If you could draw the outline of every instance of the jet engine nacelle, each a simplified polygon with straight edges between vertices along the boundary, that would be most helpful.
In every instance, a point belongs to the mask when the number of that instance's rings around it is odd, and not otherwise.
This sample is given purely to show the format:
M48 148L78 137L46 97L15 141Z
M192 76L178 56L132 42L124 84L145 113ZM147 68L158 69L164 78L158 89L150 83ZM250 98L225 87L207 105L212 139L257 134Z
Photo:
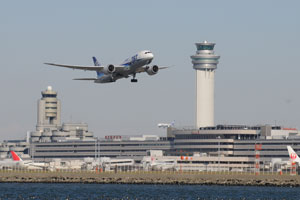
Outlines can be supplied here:
M115 66L111 64L109 65L105 67L104 66L103 73L106 74L113 74L111 73L115 72Z
M157 65L153 65L153 66L148 67L146 71L148 75L153 75L157 74L158 70L159 72L159 67Z

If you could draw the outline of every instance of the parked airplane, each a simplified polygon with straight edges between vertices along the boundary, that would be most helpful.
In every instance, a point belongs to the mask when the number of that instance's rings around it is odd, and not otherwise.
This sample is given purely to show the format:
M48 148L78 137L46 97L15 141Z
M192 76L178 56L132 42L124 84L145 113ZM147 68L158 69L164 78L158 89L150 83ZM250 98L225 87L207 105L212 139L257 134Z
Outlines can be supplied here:
M171 127L171 124L163 123L158 123L157 127L158 125L158 128L167 128Z
M11 155L12 155L12 159L8 159L2 160L0 162L0 168L9 167L9 168L14 167L23 167L27 168L36 169L36 168L40 169L45 167L45 163L36 163L31 160L29 160L23 161L14 151L10 151Z
M104 169L105 167L105 170L112 170L116 168L117 167L122 167L120 168L124 167L123 169L125 169L125 167L132 167L134 166L134 160L132 159L114 159L107 157L102 157L104 158L100 158L99 163Z
M168 158L163 158L162 156L158 157L154 156L144 156L141 162L144 169L150 170L151 169L160 170L164 170L175 169L177 163L176 159Z
M15 167L20 166L23 164L19 161L17 161L13 159L3 159L5 160L0 160L0 169L4 168L5 167Z
M177 163L175 159L160 159L156 160L153 160L150 164L150 166L154 169L161 170L165 171L163 170L175 169L175 167Z
M157 127L158 126L160 128L165 128L174 127L175 123L175 121L173 121L173 122L169 124L170 123L158 123Z
M23 161L14 151L11 151L12 156L14 161L20 162L22 164L20 165L28 168L31 169L39 169L47 167L45 163L43 162L39 163L41 162L35 162L31 160L27 160Z
M298 163L299 165L300 163L300 159L296 152L295 152L291 146L287 146L288 151L289 155L289 156L293 161Z
M152 52L148 50L144 50L137 53L133 56L125 60L122 64L118 65L114 65L110 64L106 66L101 66L95 57L93 57L94 65L96 66L87 66L69 65L50 63L44 63L44 64L56 66L82 70L89 71L96 71L98 77L94 78L77 78L72 80L86 80L93 81L96 83L107 83L114 82L119 79L123 78L127 78L130 76L132 76L131 82L137 82L136 75L138 73L145 72L149 75L153 75L157 74L160 69L164 69L168 67L159 67L156 65L148 66L152 61L154 57Z

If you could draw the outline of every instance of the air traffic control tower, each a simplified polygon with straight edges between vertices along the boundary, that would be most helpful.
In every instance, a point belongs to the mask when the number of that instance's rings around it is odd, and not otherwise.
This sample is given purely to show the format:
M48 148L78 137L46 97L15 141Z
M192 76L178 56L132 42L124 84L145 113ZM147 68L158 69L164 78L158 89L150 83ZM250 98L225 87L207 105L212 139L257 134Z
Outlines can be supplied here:
M196 124L197 128L203 127L214 126L214 82L215 70L217 69L217 65L219 61L220 56L214 54L214 49L215 43L212 43L205 41L201 43L196 43L197 50L195 55L191 56L193 67L196 71Z
M45 128L51 130L51 129L55 129L61 125L61 103L59 99L57 99L57 92L53 91L51 86L48 86L46 90L41 93L42 94L42 98L38 101L38 111L37 126L37 130L40 131L44 131Z

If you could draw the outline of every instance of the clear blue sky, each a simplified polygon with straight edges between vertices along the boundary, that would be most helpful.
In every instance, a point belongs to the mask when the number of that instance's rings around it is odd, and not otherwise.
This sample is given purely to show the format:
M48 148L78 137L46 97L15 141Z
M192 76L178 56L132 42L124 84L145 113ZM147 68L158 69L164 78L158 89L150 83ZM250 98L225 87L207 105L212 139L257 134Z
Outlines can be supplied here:
M195 72L192 68L190 57L196 50L194 43L206 40L216 43L215 52L221 56L215 79L215 124L247 124L252 125L269 123L300 128L299 114L300 110L300 67L299 63L300 43L300 1L175 1L171 0L159 1L54 1L2 1L0 9L0 88L1 92L0 139L8 139L23 138L27 130L34 130L36 125L37 99L41 98L40 91L50 85L57 91L62 102L62 122L86 122L97 137L112 134L155 134L164 135L165 131L157 128L157 123L174 121L177 126L195 125ZM92 56L96 56L102 64L121 63L124 59L138 51L149 48L154 54L154 64L174 66L151 77L146 74L139 75L139 84L132 84L129 79L124 79L112 84L94 84L90 82L74 82L71 78L94 77L96 73L50 67L41 63L50 62L71 64L92 65Z

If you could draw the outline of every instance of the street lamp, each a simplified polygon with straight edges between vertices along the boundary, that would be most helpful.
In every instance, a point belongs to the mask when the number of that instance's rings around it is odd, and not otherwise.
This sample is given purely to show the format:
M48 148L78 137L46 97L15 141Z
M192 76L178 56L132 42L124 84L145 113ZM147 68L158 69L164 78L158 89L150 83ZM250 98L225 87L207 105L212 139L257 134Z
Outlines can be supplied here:
M97 145L98 141L98 138L96 137L94 138L95 142L95 150L94 159L96 163L97 153L97 149L98 151L97 147L98 149L98 143Z
M220 141L221 137L219 136L217 137L218 141L218 171L220 171Z

